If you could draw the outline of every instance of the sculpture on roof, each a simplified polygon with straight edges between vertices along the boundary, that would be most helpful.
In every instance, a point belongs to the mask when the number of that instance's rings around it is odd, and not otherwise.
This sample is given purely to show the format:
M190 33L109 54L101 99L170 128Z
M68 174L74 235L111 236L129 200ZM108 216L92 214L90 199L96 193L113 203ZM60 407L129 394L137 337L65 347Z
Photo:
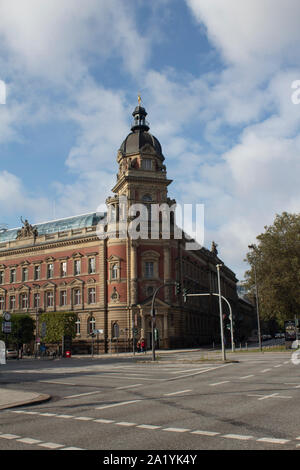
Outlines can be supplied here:
M211 247L211 251L216 257L218 253L217 246L218 246L213 240Z
M26 218L24 222L22 218L23 217L20 218L23 225L23 227L17 231L17 238L18 240L26 238L33 237L34 239L35 240L38 235L38 233L37 228L32 226L28 221Z

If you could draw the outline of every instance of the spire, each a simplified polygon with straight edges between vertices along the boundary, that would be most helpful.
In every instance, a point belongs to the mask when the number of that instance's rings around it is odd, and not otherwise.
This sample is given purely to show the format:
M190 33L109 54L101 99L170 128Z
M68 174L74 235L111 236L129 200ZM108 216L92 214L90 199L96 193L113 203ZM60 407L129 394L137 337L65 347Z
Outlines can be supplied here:
M147 115L145 108L140 105L141 103L141 97L139 93L138 96L138 105L134 110L132 114L134 118L131 128L132 132L139 131L147 131L150 129L149 124L146 120L145 118Z

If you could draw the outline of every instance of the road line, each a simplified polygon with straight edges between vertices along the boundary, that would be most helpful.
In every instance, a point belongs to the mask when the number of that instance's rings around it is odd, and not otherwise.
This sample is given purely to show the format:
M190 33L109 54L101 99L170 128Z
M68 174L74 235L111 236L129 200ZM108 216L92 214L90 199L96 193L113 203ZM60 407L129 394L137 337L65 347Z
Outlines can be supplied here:
M128 422L116 422L115 424L117 425L130 427L132 426L136 426L136 423Z
M197 431L192 431L191 434L201 435L210 436L215 436L220 434L219 432L215 432L207 431L195 430Z
M114 420L104 419L94 419L94 422L104 423L105 424L114 423Z
M240 377L240 379L244 379L252 377L254 377L254 375L250 375L246 376Z
M38 444L39 446L51 449L56 449L64 447L64 445L50 442L48 442L44 443Z
M223 381L221 382L219 382L210 384L208 385L213 386L220 385L225 383L229 383L229 381Z
M94 418L90 417L76 417L73 419L77 420L86 421L94 420Z
M58 381L46 380L41 380L37 382L44 383L57 384L61 385L65 385L76 386L76 384L72 383Z
M189 429L181 428L174 428L170 427L172 428L165 428L161 430L163 431L176 432L181 433L190 431Z
M272 369L265 369L260 372L262 373L267 372L271 370Z
M207 369L194 373L186 375L179 376L171 379L167 379L168 381L177 380L179 379L188 377L201 374L207 372L221 368L229 366L231 364L226 364L224 365L215 367ZM159 379L162 380L166 380L164 379Z
M58 415L55 417L69 419L70 418L74 418L74 416L73 415L61 414L63 415Z
M54 416L55 416L57 415L53 413L49 413L45 412L47 413L41 413L40 411L39 415L42 416L51 416L49 417Z
M163 395L166 396L171 396L180 394L188 392L189 392L193 391L190 389L186 389L188 390L179 391L166 394Z
M142 384L133 384L135 385L130 385L116 388L116 390L120 390L132 388L140 386L142 386Z
M282 367L282 364L278 365L272 366L275 368Z
M137 425L138 428L147 429L148 429L152 430L161 428L161 426L153 425Z
M0 434L0 438L9 439L9 440L11 439L15 439L20 438L20 436L12 434Z
M95 391L93 392L88 392L80 394L73 395L64 397L64 399L73 398L74 398L90 395L102 393L102 391Z
M74 447L63 447L63 448L59 450L83 450L85 449Z
M288 442L290 442L290 440L283 439L269 438L261 438L256 440L259 442L264 442L278 444L284 444Z
M31 438L19 438L21 439L17 439L17 441L28 444L37 444L42 442L43 441Z
M99 410L103 409L115 407L121 406L138 402L142 401L140 399L138 400L126 401L124 402L116 403L108 405L100 406L101 407L96 407L96 409L101 409Z
M195 369L197 368L186 370L178 370L176 371L168 369L171 374L192 372L203 371L210 370L210 368L208 367L201 367L203 368L199 368Z
M224 438L225 438L241 440L249 440L253 439L253 436L242 435L234 434L228 434L220 436Z

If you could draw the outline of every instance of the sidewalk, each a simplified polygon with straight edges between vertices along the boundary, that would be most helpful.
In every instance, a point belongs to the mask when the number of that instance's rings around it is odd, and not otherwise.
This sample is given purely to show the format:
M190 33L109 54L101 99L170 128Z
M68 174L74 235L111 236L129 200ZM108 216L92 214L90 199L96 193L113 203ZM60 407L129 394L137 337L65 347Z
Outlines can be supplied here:
M36 393L34 392L22 391L3 388L0 388L0 410L15 407L32 404L37 404L48 400L51 398L50 395Z

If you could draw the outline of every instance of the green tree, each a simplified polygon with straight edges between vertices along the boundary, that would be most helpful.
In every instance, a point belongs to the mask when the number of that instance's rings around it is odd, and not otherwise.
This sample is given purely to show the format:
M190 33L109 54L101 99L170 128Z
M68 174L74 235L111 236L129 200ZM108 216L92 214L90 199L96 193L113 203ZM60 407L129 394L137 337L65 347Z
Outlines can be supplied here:
M43 342L48 343L54 343L58 344L61 342L63 335L68 335L75 339L76 333L76 324L77 314L70 312L53 312L40 315L39 320L39 330L44 321L46 325L46 334L43 338Z
M246 285L255 296L255 270L256 274L261 317L265 320L275 319L282 326L284 320L288 319L292 319L300 314L300 215L283 212L281 215L276 215L273 226L265 226L265 232L257 236L258 243L251 250L247 255L247 260L251 268L246 273Z
M10 334L5 335L5 333L2 333L2 328L3 318L0 319L0 339L5 341L7 336L7 341L10 345L14 345L15 347L20 348L23 344L30 343L34 338L34 333L35 323L30 315L22 314L12 314L11 319L12 329Z

